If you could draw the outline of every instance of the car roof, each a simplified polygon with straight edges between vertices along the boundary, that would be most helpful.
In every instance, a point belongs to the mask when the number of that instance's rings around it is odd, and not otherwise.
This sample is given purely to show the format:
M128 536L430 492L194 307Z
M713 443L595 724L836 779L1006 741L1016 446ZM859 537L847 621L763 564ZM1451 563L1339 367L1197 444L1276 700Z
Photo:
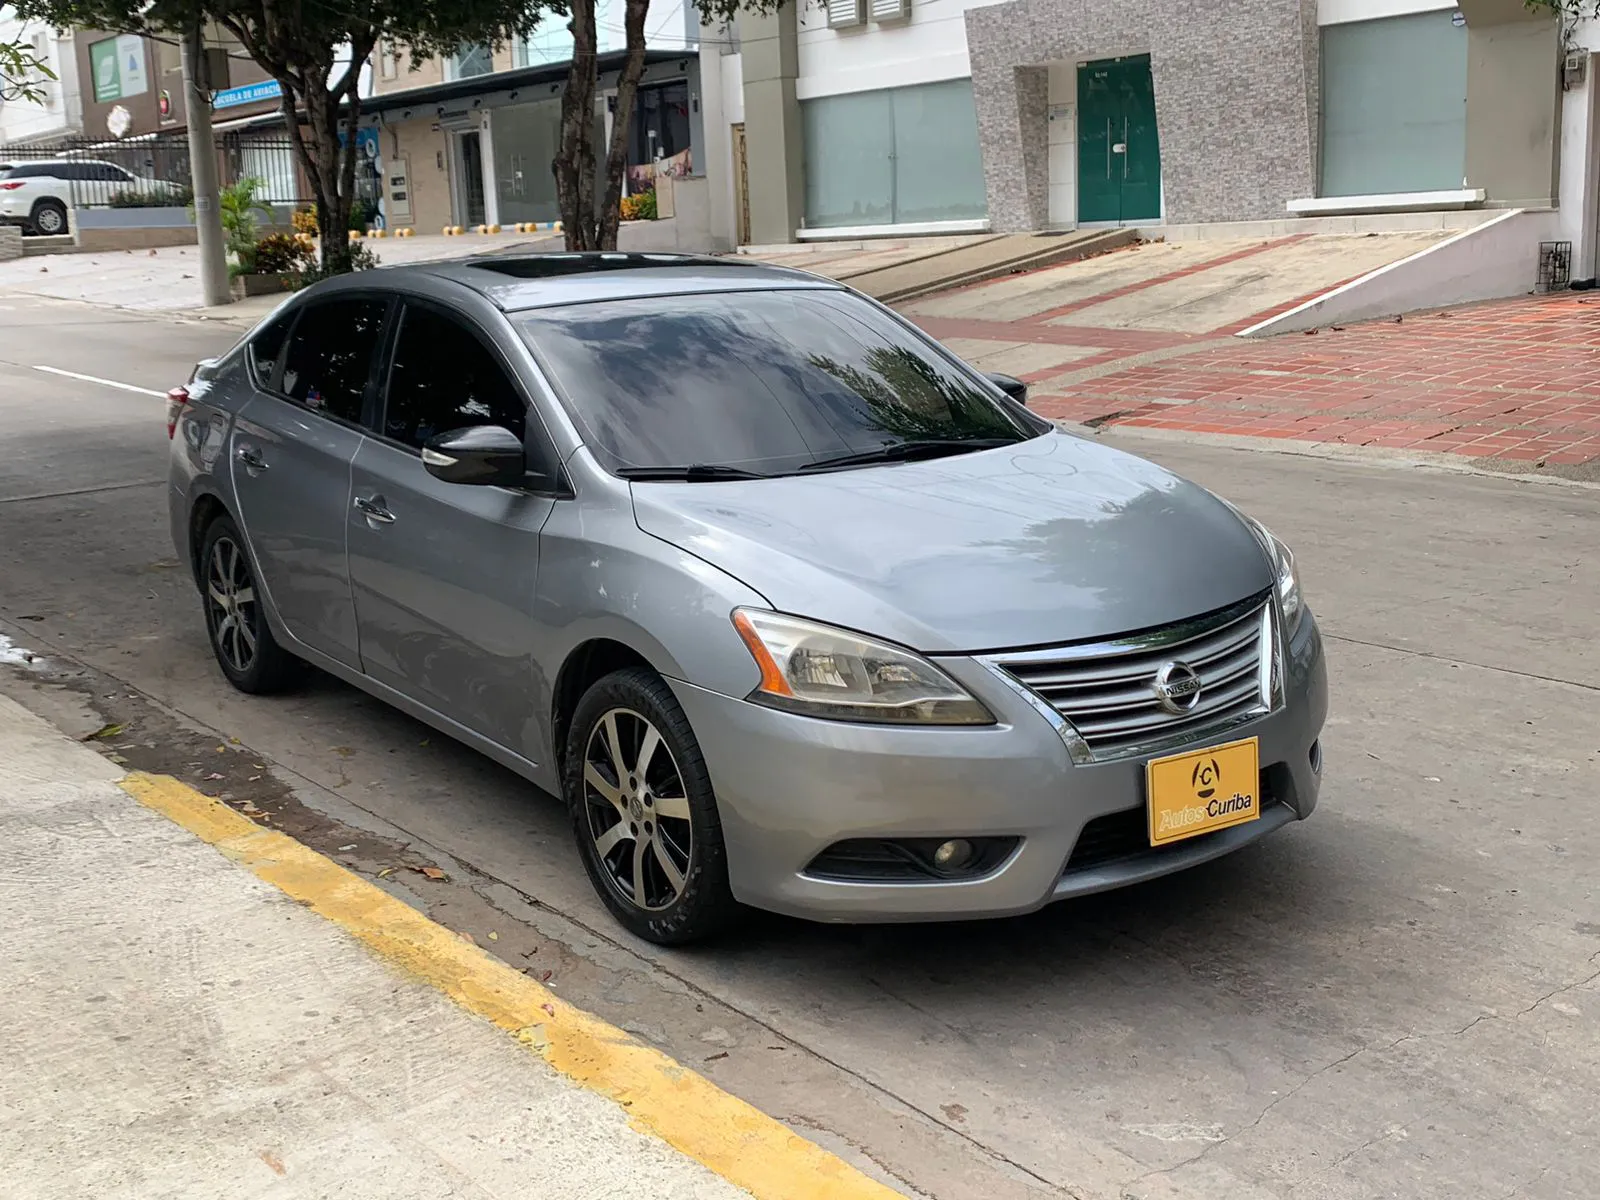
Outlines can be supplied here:
M808 273L740 258L661 253L611 252L577 253L555 252L539 254L490 254L449 261L397 266L383 271L395 285L404 287L404 276L415 273L449 280L475 290L506 312L588 302L716 292L792 289L838 289L840 284Z

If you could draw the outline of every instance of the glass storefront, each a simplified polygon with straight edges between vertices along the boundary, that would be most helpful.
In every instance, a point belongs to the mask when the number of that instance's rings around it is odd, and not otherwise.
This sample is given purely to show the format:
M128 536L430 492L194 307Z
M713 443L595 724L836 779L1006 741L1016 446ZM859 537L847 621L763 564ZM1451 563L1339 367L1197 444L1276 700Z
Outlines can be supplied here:
M1457 189L1463 186L1466 149L1467 32L1456 11L1447 10L1327 26L1322 29L1322 83L1321 196L1329 197Z
M497 214L500 225L560 220L553 166L560 144L561 103L558 97L533 103L496 108L492 114L493 178L497 196ZM603 171L605 148L604 119L596 116L594 138L598 161L596 175L596 195L603 194Z
M962 79L902 88L826 97L802 102L806 189L806 226L812 228L983 219L987 208L971 80Z

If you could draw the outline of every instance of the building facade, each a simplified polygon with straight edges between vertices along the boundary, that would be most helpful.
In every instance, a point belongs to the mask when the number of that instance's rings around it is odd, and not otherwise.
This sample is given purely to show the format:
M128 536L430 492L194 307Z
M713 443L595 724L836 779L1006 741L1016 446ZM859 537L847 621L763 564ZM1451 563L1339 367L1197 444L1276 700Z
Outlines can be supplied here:
M25 22L18 18L12 8L0 5L0 43L16 43L29 48L34 59L44 64L56 78L50 79L39 73L31 82L42 98L34 100L0 98L0 145L44 141L73 135L81 131L83 119L74 38L72 30L57 30L37 22Z
M748 237L758 243L821 237L1280 220L1297 213L1466 207L1546 207L1573 201L1561 180L1587 174L1593 161L1592 71L1587 71L1589 22L1567 29L1551 10L1531 11L1519 0L1158 0L829 0L740 20L738 51L716 61L728 137L706 135L724 147L734 188L724 206L733 225L748 207Z
M389 226L435 231L443 227L555 222L559 217L553 166L560 142L560 102L573 47L563 19L553 15L530 36L498 49L468 45L449 58L413 61L405 47L385 44L374 53L373 95L364 105L364 124L374 129L383 166L385 218ZM658 171L680 176L701 176L705 171L698 49L700 32L693 3L672 0L651 9L646 63L629 129L628 183L631 190L647 190ZM597 151L602 160L611 134L616 80L624 48L621 0L600 0L597 6L601 74L594 118Z

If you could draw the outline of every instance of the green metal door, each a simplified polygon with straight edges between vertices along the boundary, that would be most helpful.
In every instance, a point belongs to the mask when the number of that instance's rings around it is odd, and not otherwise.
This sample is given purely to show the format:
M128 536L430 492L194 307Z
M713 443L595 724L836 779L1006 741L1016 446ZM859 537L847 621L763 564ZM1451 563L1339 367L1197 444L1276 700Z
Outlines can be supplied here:
M1161 212L1160 152L1149 54L1080 64L1077 73L1078 130L1078 219L1080 223L1109 222L1126 223L1159 219Z

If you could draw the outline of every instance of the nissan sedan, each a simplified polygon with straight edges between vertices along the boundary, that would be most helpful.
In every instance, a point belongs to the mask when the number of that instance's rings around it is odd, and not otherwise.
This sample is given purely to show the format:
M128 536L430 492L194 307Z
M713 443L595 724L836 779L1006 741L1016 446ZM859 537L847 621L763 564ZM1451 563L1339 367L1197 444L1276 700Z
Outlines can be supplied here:
M681 256L613 254L491 257L363 272L307 289L169 397L171 533L198 584L206 628L221 672L243 692L281 690L315 665L480 750L566 803L582 862L609 911L639 937L670 944L712 935L746 905L832 922L1002 917L1216 859L1314 811L1328 692L1321 642L1288 548L1228 502L1146 461L1068 434L1029 411L1017 380L980 374L892 311L836 283L784 268Z

